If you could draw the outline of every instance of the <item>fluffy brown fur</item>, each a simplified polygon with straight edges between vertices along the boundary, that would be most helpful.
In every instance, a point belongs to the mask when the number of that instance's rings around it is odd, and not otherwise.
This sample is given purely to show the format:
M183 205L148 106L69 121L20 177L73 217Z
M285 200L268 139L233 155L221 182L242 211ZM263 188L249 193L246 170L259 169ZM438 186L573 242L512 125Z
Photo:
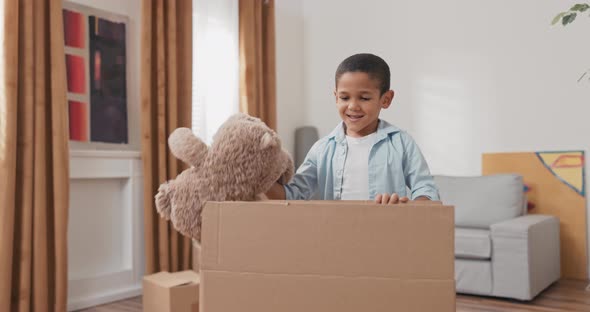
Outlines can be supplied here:
M181 173L173 180L167 181L160 186L155 198L156 208L161 217L172 221L173 226L184 235L200 241L201 214L204 204L208 201L255 201L258 195L265 193L275 182L286 183L291 179L294 171L293 162L289 154L282 149L280 140L274 131L266 126L261 120L241 113L231 117L223 124L215 135L210 148L187 128L176 129L170 136L168 142L172 153L178 158L192 166Z

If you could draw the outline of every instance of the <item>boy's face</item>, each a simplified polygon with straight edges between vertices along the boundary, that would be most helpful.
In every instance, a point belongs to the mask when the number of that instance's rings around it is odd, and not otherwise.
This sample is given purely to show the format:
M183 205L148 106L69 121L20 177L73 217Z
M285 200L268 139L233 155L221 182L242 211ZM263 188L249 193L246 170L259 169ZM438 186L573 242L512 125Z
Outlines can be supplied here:
M379 85L379 81L370 78L368 74L363 72L347 72L342 75L338 81L335 91L336 105L339 113L346 126L346 135L353 137L363 137L376 131L377 127L380 110L389 107L394 95L394 91L390 90L381 95Z

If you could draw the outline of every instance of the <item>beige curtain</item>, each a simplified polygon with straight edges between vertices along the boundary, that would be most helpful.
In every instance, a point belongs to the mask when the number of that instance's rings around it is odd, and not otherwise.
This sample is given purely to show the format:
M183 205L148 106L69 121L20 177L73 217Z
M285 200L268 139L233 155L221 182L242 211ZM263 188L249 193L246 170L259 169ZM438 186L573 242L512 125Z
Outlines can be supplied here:
M69 153L63 25L61 1L43 0L2 0L3 18L0 33L2 46L0 60L0 311L66 311L67 291L67 238L69 187L68 157Z
M192 0L144 0L142 10L141 102L142 136L142 153L144 173L144 216L146 263L147 274L160 271L168 271L172 272L191 268L191 241L175 231L171 223L159 217L155 208L154 197L160 184L174 177L187 167L171 154L167 145L167 138L172 131L179 127L191 127L192 45Z
M239 27L240 81L240 111L260 118L270 127L276 130L276 84L275 61L275 43L274 0L239 0Z

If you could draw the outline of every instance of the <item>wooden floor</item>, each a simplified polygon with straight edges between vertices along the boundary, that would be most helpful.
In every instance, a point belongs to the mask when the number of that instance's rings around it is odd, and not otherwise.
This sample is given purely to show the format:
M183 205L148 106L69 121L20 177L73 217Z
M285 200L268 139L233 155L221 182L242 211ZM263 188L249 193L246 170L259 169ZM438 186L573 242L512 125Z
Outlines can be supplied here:
M544 291L540 294L531 302L525 303L513 300L501 300L493 298L459 295L457 298L457 311L464 312L481 312L512 311L516 312L537 311L549 312L566 311L583 311L590 312L590 290L586 290L590 282L585 281L561 280Z
M539 295L536 299L531 302L527 303L511 300L504 300L492 298L473 296L458 295L457 300L457 312L500 312L507 311L516 312L539 311L546 312L569 311L585 311L590 312L590 291L586 291L589 282L579 281L563 280L550 287ZM110 304L87 309L80 311L89 312L138 312L142 311L141 297L137 297L130 299L121 301Z

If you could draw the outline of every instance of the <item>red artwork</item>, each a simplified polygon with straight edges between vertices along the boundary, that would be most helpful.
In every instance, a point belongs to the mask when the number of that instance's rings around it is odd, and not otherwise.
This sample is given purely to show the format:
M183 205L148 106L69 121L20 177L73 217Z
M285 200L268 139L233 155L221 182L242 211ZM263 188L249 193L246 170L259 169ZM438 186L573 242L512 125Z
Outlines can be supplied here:
M67 10L63 10L64 37L66 46L77 48L85 48L85 26L84 15L76 12Z
M63 18L65 51L69 113L70 138L74 141L97 142L115 144L128 144L127 86L126 45L128 18L100 11L93 8L75 4L64 3Z
M86 103L75 101L68 101L69 105L69 119L70 139L76 141L81 141L88 142L88 108Z
M68 92L80 94L84 94L86 92L85 69L85 65L84 58L80 56L73 55L67 54L66 57L67 82L68 88Z

